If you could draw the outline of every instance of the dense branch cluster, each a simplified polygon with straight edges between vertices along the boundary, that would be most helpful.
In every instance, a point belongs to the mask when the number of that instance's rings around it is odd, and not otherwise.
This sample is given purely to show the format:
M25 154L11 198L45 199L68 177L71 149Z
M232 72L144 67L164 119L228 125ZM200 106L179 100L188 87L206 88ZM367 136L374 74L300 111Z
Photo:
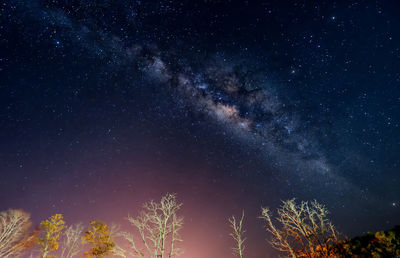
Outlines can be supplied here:
M0 213L0 257L13 257L17 256L27 248L34 244L35 238L37 231L30 231L31 224L30 219L30 215L22 210L9 209L9 210Z
M136 228L139 234L141 243L144 247L144 250L139 248L132 234L126 232L121 233L130 244L134 257L145 257L146 252L149 257L171 257L176 256L182 253L181 249L176 247L177 243L183 241L179 233L183 226L183 217L178 216L178 213L183 203L178 203L174 194L167 194L161 198L159 203L152 201L144 204L143 209L136 218L128 216L127 220Z
M330 257L335 254L331 246L338 241L338 233L332 224L327 218L328 210L316 201L308 202L303 201L298 205L294 198L283 202L281 206L277 211L278 215L276 220L280 225L280 227L276 226L272 220L269 208L262 208L262 214L261 218L265 220L267 231L271 233L272 237L270 242L273 247L288 254L292 257Z
M74 225L68 226L66 230L65 231L65 236L63 240L62 247L61 258L71 258L78 255L80 252L82 247L81 238L82 235L84 231L84 226L80 223Z

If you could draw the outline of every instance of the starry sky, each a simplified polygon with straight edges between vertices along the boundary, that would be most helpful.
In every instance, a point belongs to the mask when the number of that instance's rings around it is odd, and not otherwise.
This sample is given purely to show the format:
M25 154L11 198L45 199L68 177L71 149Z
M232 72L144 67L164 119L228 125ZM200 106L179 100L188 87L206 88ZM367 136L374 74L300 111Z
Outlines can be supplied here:
M55 213L63 213L68 223L98 219L125 225L124 217L137 212L143 202L158 198L166 192L175 192L184 204L185 228L183 232L185 257L231 257L228 217L246 210L247 257L274 257L274 252L265 240L267 236L258 217L261 206L277 207L281 200L295 197L301 200L316 200L326 205L338 230L349 236L359 235L368 231L388 229L400 223L400 22L398 1L228 1L80 0L34 0L26 1L10 0L0 4L0 209L21 208L31 213L35 223Z

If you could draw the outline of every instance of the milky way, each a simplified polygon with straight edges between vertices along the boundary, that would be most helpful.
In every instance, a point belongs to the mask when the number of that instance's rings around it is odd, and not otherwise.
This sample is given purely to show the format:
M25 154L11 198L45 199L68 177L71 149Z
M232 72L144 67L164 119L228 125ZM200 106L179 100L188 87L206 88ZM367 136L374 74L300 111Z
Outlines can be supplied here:
M161 50L155 45L147 45L135 44L127 46L120 37L103 31L99 28L90 29L86 26L70 20L64 12L47 10L40 10L42 16L34 17L42 19L69 34L74 42L86 48L97 58L104 59L111 69L123 68L128 72L142 72L150 82L162 87L170 87L172 94L178 91L177 102L184 102L195 112L205 114L211 119L218 121L226 130L247 143L255 146L265 153L265 159L274 159L274 166L288 169L295 167L293 173L300 173L301 177L319 174L324 177L328 174L332 180L337 180L330 164L326 160L324 152L311 129L302 127L303 122L296 112L295 106L281 100L273 82L269 77L269 71L265 69L257 72L252 71L252 67L248 67L250 63L233 56L222 57L215 54L192 67L191 52L186 51L185 56L169 57L169 51L177 53L177 49ZM28 6L32 10L40 7L32 5Z
M298 162L305 166L303 169L319 171L323 174L330 171L329 166L326 161L317 141L313 139L313 132L307 134L300 128L301 120L294 111L290 111L290 104L282 103L273 87L269 85L267 74L255 74L243 75L247 71L240 71L239 65L225 60L215 60L206 62L208 66L200 68L200 72L192 71L191 66L182 68L183 71L171 71L159 57L153 57L145 69L150 77L168 85L172 88L176 87L188 104L192 106L195 112L201 112L216 120L230 132L252 144L257 145L265 153L266 157L277 156L276 164L285 164L286 168L294 165L287 161L293 158L293 162Z

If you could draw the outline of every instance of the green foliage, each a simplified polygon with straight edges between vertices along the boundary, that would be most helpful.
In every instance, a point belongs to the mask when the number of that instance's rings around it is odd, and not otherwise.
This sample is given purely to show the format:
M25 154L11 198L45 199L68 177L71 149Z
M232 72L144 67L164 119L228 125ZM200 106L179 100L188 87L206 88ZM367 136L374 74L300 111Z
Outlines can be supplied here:
M337 251L340 254L346 257L372 257L376 258L391 257L395 257L400 258L400 226L396 226L394 229L386 231L381 231L374 233L376 234L370 232L363 236L354 238L349 240L341 241L336 245Z
M112 251L116 244L112 241L111 234L109 228L105 223L98 221L90 221L90 228L85 234L82 240L82 243L90 243L91 247L89 252L85 252L86 257L90 258L95 257L101 258L108 254Z

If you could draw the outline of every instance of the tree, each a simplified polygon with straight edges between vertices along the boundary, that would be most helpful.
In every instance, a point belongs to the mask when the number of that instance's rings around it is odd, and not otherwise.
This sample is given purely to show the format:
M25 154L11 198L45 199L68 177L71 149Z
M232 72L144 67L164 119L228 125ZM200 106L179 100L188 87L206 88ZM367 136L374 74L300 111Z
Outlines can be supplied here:
M112 254L113 255L119 257L127 258L128 252L125 248L121 247L115 240L115 244L111 252ZM110 229L110 234L113 239L115 239L115 238L123 235L120 230L120 226L116 224L112 223Z
M383 257L393 257L400 258L400 226L395 226L393 229L384 231L379 231L375 233L368 232L366 235L356 237L342 241L340 241L334 246L341 257L372 257L376 258Z
M236 245L233 249L232 247L233 253L234 255L243 258L243 252L245 248L245 247L244 243L246 239L244 236L245 231L243 228L244 211L242 211L242 215L238 223L234 215L230 218L228 220L232 229L232 233L230 233L230 235L234 240Z
M139 234L143 247L142 249L138 246L132 233L122 232L121 235L129 242L131 249L131 255L135 257L145 257L146 252L149 257L158 257L162 258L166 257L170 258L181 254L182 250L176 247L176 243L183 241L179 233L183 226L183 217L178 216L178 212L183 204L177 202L175 194L165 194L159 203L154 202L153 200L143 205L143 209L137 218L135 218L128 216L127 220L136 228Z
M66 228L62 243L61 250L61 258L70 258L75 256L81 251L82 247L81 238L82 238L82 234L84 230L84 226L80 223L78 224L72 225Z
M325 207L314 200L310 203L302 201L299 205L294 199L283 201L283 203L277 211L278 215L275 220L281 225L277 228L272 221L269 208L262 208L262 214L261 218L265 220L266 224L266 230L272 234L272 238L270 242L273 247L287 254L291 257L331 257L336 254L331 245L338 241L338 233L332 224L327 218L328 211Z
M101 258L106 255L111 253L115 245L112 238L111 233L108 226L104 223L99 221L91 221L89 230L85 234L83 238L82 243L89 243L91 246L89 252L85 252L86 257L90 258L94 257Z
M0 257L15 257L21 254L25 250L35 244L37 235L37 231L30 231L31 223L29 214L22 210L10 209L0 213Z
M55 214L48 219L40 223L40 228L42 231L42 238L39 238L38 243L40 247L42 253L41 257L46 258L51 251L55 251L59 249L59 241L65 227L65 223L63 219L63 214Z

